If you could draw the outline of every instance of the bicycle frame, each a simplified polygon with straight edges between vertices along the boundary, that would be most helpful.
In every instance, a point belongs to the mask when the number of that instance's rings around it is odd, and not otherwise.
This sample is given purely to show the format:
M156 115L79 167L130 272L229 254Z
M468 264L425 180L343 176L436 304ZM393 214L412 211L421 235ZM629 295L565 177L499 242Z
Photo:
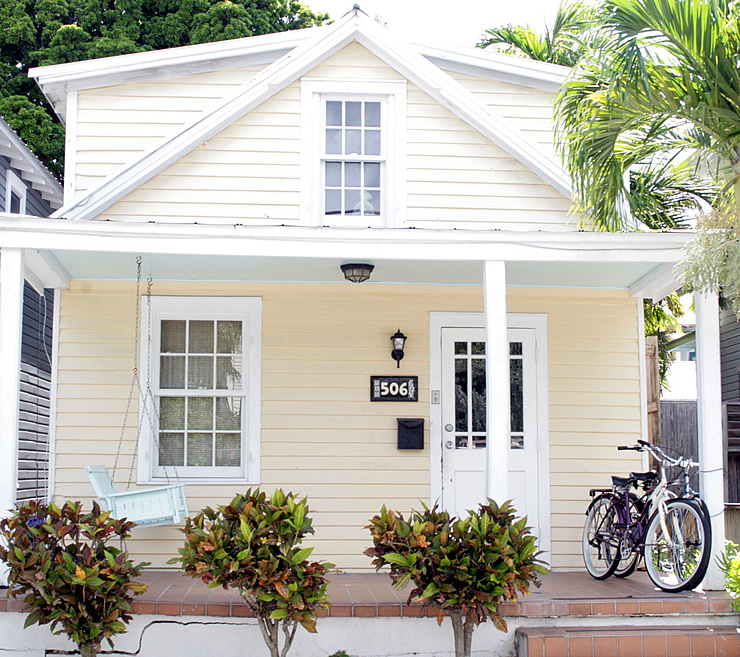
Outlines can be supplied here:
M660 525L664 535L670 535L666 522L666 502L677 497L687 499L698 500L705 506L698 493L691 488L690 481L689 468L700 464L682 457L675 459L667 455L659 447L640 440L639 446L617 448L651 452L658 462L659 480L643 498L643 508L638 518L633 521L630 511L629 489L633 485L637 486L637 479L620 490L614 485L612 493L618 501L616 505L617 515L623 534L622 540L628 539L630 550L639 549L644 555L644 541L647 528L653 517L658 514ZM670 466L680 466L683 470L683 483L680 496L674 493L669 489L675 483L668 480L666 468ZM681 532L678 528L673 527L675 532Z

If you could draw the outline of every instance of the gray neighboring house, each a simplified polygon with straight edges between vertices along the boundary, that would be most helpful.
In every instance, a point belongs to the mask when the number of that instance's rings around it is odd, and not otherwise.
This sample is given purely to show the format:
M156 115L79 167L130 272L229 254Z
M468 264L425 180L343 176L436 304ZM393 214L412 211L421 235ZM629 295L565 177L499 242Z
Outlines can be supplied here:
M54 290L44 288L44 282L33 265L34 256L30 254L27 258L25 278L23 286L23 308L21 336L21 366L19 374L19 391L20 395L18 464L15 486L17 502L33 499L47 499L49 487L50 410L52 403L52 358L55 296ZM4 121L0 118L0 212L23 216L47 217L63 203L63 191L60 184Z

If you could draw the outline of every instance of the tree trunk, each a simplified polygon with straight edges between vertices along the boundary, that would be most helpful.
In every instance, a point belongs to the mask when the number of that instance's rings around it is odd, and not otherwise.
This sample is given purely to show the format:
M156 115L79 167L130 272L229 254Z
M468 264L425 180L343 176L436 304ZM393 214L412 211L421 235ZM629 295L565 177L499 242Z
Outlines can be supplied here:
M447 612L452 622L456 657L470 657L472 644L472 636L475 625L472 619L458 610L448 610Z
M98 653L99 649L99 644L91 643L84 643L79 645L81 657L96 657Z

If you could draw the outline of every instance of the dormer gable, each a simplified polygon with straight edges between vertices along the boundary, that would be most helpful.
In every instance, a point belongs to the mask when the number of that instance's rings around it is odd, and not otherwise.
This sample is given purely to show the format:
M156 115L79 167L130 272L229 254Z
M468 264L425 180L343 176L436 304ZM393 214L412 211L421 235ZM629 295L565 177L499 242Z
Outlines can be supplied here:
M85 180L84 168L93 169L78 151L73 158L82 186L68 189L68 199L56 215L72 219L199 221L378 227L433 226L443 228L502 221L526 228L567 224L569 180L551 153L511 112L499 111L487 96L515 91L517 84L483 77L471 84L470 61L447 73L411 47L401 43L357 9L328 29L322 27L270 65L228 70L232 81L242 75L245 82L196 111L181 106L183 123L169 126L160 137L150 137L148 147L111 168L106 178ZM73 93L80 108L92 97L118 92L130 97L145 81ZM542 105L552 92L524 87ZM85 115L80 112L75 125L79 135L83 130ZM542 107L537 107L535 120L542 122ZM166 88L169 80L163 79L156 86ZM43 68L33 73L43 81ZM202 78L223 73L197 73Z

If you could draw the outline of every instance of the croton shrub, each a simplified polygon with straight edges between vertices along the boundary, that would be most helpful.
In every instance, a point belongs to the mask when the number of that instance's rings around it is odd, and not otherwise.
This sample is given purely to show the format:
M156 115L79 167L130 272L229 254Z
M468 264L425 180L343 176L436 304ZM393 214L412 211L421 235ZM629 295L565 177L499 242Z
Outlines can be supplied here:
M214 509L207 507L184 524L185 545L170 563L180 563L186 574L201 579L211 587L220 586L238 589L245 602L254 612L264 639L272 657L285 657L293 642L297 626L301 625L310 632L315 632L318 609L328 608L326 572L333 564L308 561L313 548L300 548L303 537L313 532L307 499L298 499L292 494L277 490L269 498L264 491L250 489L244 495L238 495L227 505ZM280 633L285 637L280 647Z
M80 502L67 502L61 507L31 501L19 507L7 518L0 519L0 559L10 567L8 596L21 597L30 610L24 626L50 624L54 634L65 634L76 643L83 657L94 657L100 650L104 639L113 645L112 637L126 631L126 624L130 621L134 596L146 592L146 585L135 580L146 563L133 564L125 548L124 542L135 523L112 518L94 502L90 511L84 511Z
M438 624L448 614L453 626L456 657L470 657L473 629L490 617L497 629L507 632L507 623L499 612L500 603L507 601L516 601L519 595L527 595L531 584L539 586L539 575L547 572L538 557L536 538L526 524L526 519L517 519L515 510L509 501L499 505L490 499L466 517L458 519L435 507L412 512L407 521L402 514L383 508L379 515L374 516L367 527L372 535L373 546L365 551L378 571L388 564L394 588L400 589L413 582L408 602L417 597L424 605L438 606Z

